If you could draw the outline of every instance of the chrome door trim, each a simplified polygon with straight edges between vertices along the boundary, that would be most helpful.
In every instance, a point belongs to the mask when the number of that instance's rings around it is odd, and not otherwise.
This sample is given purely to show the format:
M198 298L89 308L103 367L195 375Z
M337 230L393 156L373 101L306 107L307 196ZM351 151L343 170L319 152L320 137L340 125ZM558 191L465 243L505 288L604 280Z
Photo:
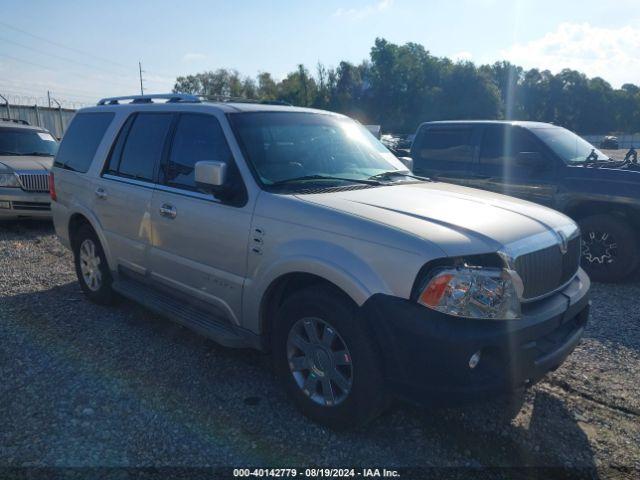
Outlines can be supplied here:
M154 188L154 184L153 182L138 180L109 174L105 174L101 177L109 180L116 181L122 183L127 183L127 184L139 186L147 188Z

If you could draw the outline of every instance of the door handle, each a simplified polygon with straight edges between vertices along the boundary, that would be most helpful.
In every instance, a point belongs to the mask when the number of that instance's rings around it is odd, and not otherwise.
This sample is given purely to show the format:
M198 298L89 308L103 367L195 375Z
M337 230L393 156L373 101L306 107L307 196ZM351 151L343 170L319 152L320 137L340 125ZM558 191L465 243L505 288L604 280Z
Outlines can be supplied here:
M95 190L95 195L100 199L105 199L107 196L107 194L105 190L101 187L100 187Z
M159 211L161 216L163 216L172 219L176 217L177 213L177 211L175 207L169 204L166 204L166 203L161 206Z

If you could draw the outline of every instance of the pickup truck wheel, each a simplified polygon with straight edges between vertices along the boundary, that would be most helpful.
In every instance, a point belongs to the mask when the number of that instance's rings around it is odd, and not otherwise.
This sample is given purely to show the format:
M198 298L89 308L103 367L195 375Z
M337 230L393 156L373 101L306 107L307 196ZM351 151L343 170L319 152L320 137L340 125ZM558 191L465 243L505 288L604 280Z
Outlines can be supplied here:
M310 287L291 296L278 311L272 343L276 375L298 408L306 415L316 422L334 429L348 428L367 423L381 413L387 404L381 370L372 339L367 331L358 321L355 306L327 287Z
M83 291L90 300L96 303L105 305L113 303L114 297L114 293L111 288L112 280L111 274L102 247L98 238L94 231L89 226L82 226L78 231L74 237L73 246L75 269L81 287Z
M608 215L601 214L587 217L579 221L582 234L582 266L593 280L603 282L614 282L622 280L633 272L637 266L640 255L639 247L636 236L631 227L621 219Z

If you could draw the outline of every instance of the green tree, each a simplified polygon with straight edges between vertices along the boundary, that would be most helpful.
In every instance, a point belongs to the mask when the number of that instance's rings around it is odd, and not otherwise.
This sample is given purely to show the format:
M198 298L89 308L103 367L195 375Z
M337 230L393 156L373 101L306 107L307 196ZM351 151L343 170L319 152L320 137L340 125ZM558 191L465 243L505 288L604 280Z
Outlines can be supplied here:
M278 99L299 106L312 106L317 94L317 86L314 78L310 76L308 71L301 63L295 72L291 73L278 84Z
M235 69L220 69L176 78L174 91L217 97L242 97L270 101L279 100L302 106L310 106L341 112L367 123L380 123L385 131L413 132L420 122L441 119L492 119L501 118L552 122L583 133L640 132L640 87L629 83L616 90L602 78L588 78L583 73L567 68L554 75L549 70L525 69L505 61L478 66L470 62L454 62L447 58L435 57L419 43L398 45L377 37L367 59L359 64L343 61L335 68L328 68L319 63L313 76L302 63L279 82L268 72L261 72L255 79L241 76Z
M278 89L276 83L273 79L270 73L266 72L262 72L258 74L258 81L257 94L259 99L267 101L273 101L277 99L278 95Z

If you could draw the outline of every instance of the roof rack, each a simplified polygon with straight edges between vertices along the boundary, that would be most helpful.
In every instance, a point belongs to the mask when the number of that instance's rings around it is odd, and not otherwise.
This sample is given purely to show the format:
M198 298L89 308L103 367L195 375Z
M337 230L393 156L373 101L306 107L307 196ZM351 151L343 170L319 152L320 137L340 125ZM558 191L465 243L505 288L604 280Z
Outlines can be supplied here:
M290 103L278 100L267 100L253 99L244 97L240 97L217 95L203 95L199 98L209 101L225 103L247 103L258 104L271 105L294 106Z
M0 118L0 121L6 122L10 122L25 125L30 125L26 120L18 119L7 118L3 117L4 118Z
M175 93L170 93L166 94L160 94L138 95L114 97L102 98L96 105L119 105L121 101L127 100L134 104L141 104L154 103L153 100L158 99L158 100L163 99L167 101L167 103L200 103L200 98L195 95Z
M133 95L129 96L111 97L104 98L98 101L97 105L119 105L121 101L127 101L133 104L147 104L154 103L153 100L166 100L166 103L200 103L203 101L208 101L224 103L247 103L288 106L292 106L292 104L283 101L275 100L262 100L239 97L215 95L199 95L176 93L169 93L167 94Z

